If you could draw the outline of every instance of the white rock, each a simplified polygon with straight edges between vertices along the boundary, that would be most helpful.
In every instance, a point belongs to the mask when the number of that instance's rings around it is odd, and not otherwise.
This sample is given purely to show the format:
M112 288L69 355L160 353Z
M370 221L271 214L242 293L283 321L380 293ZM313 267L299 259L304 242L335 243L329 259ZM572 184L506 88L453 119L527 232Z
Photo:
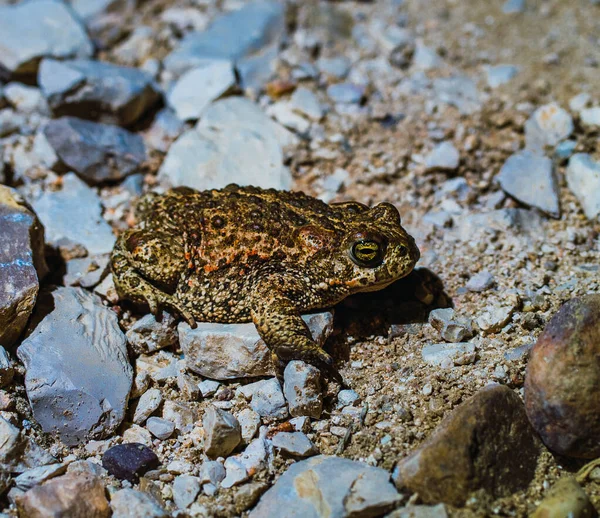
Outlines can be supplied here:
M570 158L566 172L567 184L569 188L575 195L582 206L587 219L592 220L600 215L600 162L595 162L590 155L582 153L577 153Z

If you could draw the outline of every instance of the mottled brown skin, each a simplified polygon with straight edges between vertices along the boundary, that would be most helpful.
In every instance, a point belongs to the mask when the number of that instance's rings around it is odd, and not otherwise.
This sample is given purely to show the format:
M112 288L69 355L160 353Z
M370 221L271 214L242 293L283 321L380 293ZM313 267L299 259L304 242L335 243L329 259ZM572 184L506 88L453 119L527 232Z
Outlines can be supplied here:
M162 306L177 311L194 328L196 320L227 323L253 321L261 336L277 358L283 361L300 359L321 367L332 365L332 359L314 342L300 314L307 311L331 306L353 293L381 289L411 272L420 255L413 238L402 228L399 213L392 204L382 203L372 208L353 202L328 205L305 194L231 185L223 189L199 192L188 188L176 188L162 195L150 194L141 199L137 209L139 228L123 232L116 243L111 260L116 288L121 297L147 303L155 315Z

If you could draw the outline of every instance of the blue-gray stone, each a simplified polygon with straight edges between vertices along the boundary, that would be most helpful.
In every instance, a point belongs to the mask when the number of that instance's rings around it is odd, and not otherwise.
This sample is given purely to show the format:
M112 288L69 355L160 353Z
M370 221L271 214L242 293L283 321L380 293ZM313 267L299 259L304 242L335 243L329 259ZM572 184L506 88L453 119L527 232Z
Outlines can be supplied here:
M327 89L327 94L333 102L343 104L355 104L360 103L365 93L366 88L362 85L358 85L350 83L339 83L330 85Z
M538 152L542 150L546 146L555 146L561 141L567 138L572 134L574 127L572 118L570 114L556 103L549 103L549 104L539 107L525 123L525 132L526 148Z
M73 117L64 117L57 119L51 120L44 129L44 134L62 163L72 170L89 183L94 184L106 181L118 180L138 171L140 167L147 157L143 139L138 135L116 126L87 121Z
M507 83L517 75L518 71L518 67L513 65L503 64L502 65L490 66L485 67L485 71L486 73L488 86L495 88Z
M556 146L555 151L555 156L561 160L568 159L572 155L574 151L577 146L577 141L573 140L566 140L561 142Z
M161 98L160 90L150 73L135 68L120 66L104 62L89 60L58 61L53 59L44 59L38 69L38 83L47 101L55 116L69 115L111 124L130 125L134 123Z
M262 518L281 515L281 510L285 509L285 518L321 518L326 513L329 518L344 518L350 516L381 516L395 507L401 497L390 482L390 474L385 470L347 459L338 457L320 455L294 464L278 479L274 486L263 495L255 508L249 514L249 518Z
M566 172L567 185L576 197L582 206L587 219L592 220L600 216L600 162L595 162L589 154L581 153L577 153L570 158Z
M583 125L588 126L600 126L600 106L595 106L597 107L585 108L580 111L580 118Z
M57 288L42 305L48 304L53 309L42 318L43 308L38 318L34 313L33 320L41 319L16 352L26 369L25 386L35 419L45 432L57 434L62 442L70 446L80 444L90 437L105 436L115 431L123 420L132 383L133 371L129 363L125 337L119 327L116 314L103 305L100 298L79 288Z
M323 57L317 60L316 64L318 69L322 74L339 79L344 79L349 73L351 65L349 59L344 56L337 56L335 57L327 58Z
M428 171L442 170L449 171L455 170L459 166L460 156L458 151L452 143L448 141L444 141L437 145L428 155L425 160L425 164Z
M467 77L462 75L456 75L446 78L439 78L433 81L433 89L438 102L444 103L453 106L457 108L461 114L468 115L472 114L481 109L481 96L474 81Z
M525 10L525 0L506 0L502 8L503 13L507 14L520 13Z
M529 151L522 152L511 155L503 165L497 178L502 189L509 195L528 206L537 208L548 215L556 218L560 218L559 193L552 160L542 155L535 154Z

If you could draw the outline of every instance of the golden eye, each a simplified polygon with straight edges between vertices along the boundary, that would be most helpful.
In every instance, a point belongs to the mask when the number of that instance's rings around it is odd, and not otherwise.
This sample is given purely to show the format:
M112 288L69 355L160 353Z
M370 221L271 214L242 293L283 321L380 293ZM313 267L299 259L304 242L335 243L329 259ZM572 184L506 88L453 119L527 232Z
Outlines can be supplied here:
M360 266L375 267L381 264L383 260L383 251L382 246L378 242L370 240L361 240L354 243L351 249L351 257L354 262Z

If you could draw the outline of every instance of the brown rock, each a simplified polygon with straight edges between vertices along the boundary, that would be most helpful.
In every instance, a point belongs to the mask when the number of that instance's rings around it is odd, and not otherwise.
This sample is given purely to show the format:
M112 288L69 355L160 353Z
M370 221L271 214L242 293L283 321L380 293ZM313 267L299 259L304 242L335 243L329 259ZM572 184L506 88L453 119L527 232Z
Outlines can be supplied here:
M578 518L593 518L598 516L590 500L585 492L573 477L563 477L552 487L542 502L533 514L531 518L561 518L565 517Z
M525 401L527 414L532 424L548 448L560 454L580 458L595 458L600 456L600 295L590 295L574 299L564 304L548 323L531 352L525 382Z
M398 489L406 489L418 493L424 503L431 504L442 502L461 507L472 491L483 489L495 497L506 496L526 487L534 476L539 450L538 443L528 421L520 398L511 390L504 386L496 385L484 388L460 406L438 426L431 437L413 453L399 462L394 471L393 477Z
M105 488L100 478L91 475L79 473L73 473L52 479L43 484L33 488L17 498L17 505L20 517L31 518L66 517L73 518L108 518L110 514L110 508L105 493Z

